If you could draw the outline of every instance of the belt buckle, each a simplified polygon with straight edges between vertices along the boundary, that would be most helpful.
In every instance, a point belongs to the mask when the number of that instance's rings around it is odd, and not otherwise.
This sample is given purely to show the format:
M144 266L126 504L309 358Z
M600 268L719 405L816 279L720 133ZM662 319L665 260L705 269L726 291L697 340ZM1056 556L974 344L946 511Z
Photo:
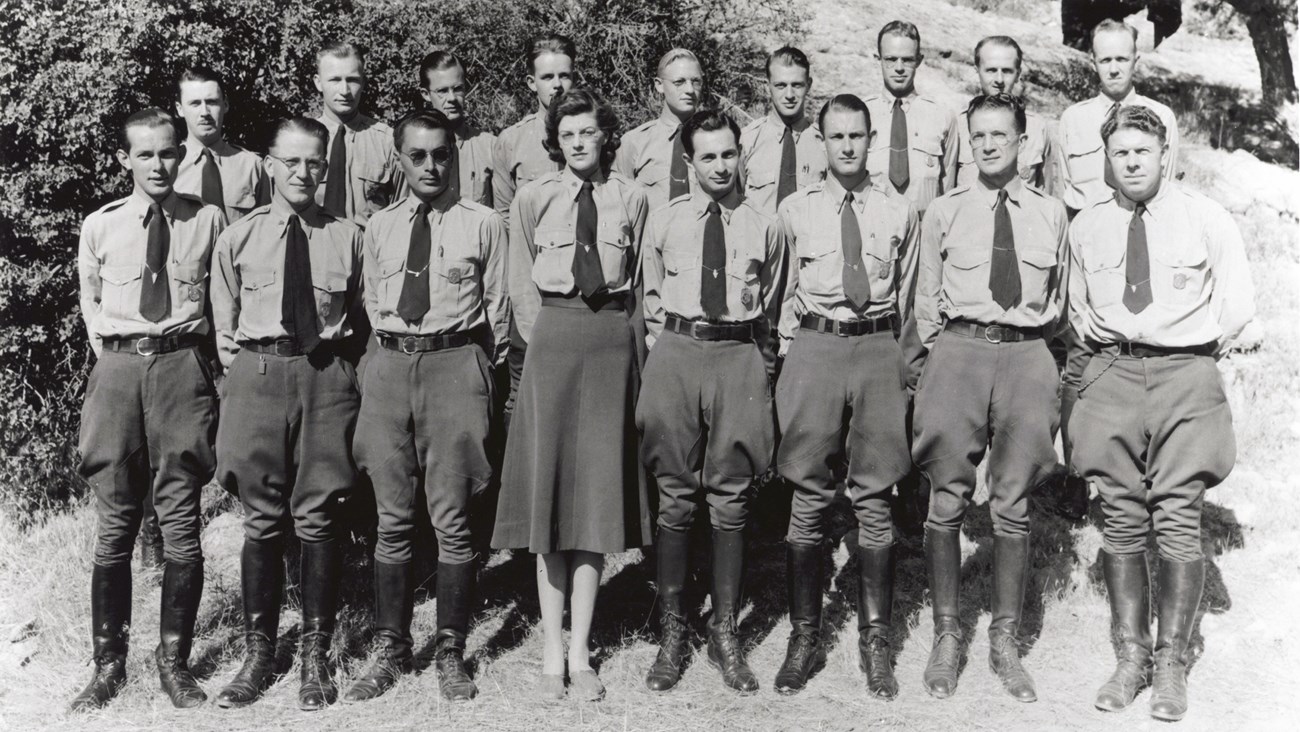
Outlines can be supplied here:
M843 332L842 327L848 321L831 320L832 328L830 332L838 337L847 337L847 333Z
M157 355L159 348L159 340L147 337L138 339L135 345L135 354L142 356L148 356Z
M407 335L401 338L399 342L400 349L404 354L411 355L417 352L418 348L417 347L418 345L414 336Z
M1003 330L1002 326L995 325L985 326L985 332L984 337L986 341L992 344L999 344L1003 342ZM997 335L994 336L995 331Z

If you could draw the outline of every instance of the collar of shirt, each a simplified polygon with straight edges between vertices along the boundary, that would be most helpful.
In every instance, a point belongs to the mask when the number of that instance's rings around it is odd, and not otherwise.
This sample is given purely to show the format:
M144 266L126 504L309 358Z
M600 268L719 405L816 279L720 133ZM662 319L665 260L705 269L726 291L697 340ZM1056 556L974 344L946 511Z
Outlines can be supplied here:
M1116 103L1116 102L1103 93L1099 93L1094 99L1095 102L1101 105L1104 109L1108 109ZM1121 104L1133 104L1139 96L1135 87L1132 87L1123 99L1118 102Z
M972 192L981 197L987 207L991 209L996 208L998 190L1006 190L1009 201L1019 206L1024 189L1024 185L1018 175L1013 177L1002 189L992 187L981 174L977 177L977 181L971 188Z
M561 175L561 181L565 186L570 187L572 198L576 201L580 192L583 181L573 170L566 165ZM598 168L588 179L593 183L593 189L599 189L608 181L602 169Z
M324 225L325 218L318 206L313 203L301 212L294 209L285 200L273 196L271 207L272 220L280 229L282 234L287 227L291 216L297 215L305 225L315 228L319 228Z
M706 217L708 205L715 200L697 187L691 191L690 208L696 220ZM719 200L720 213L724 223L729 224L735 210L741 203L740 197L734 188L725 196Z
M197 162L204 149L211 149L215 158L232 155L237 151L223 137L211 146L205 146L195 138L187 137L185 144L185 155L182 161L183 165L193 164Z
M835 210L842 213L842 206L847 192L835 175L831 173L826 176L823 186L823 190L835 203ZM869 175L865 175L863 181L853 188L855 209L860 213L865 210L866 200L872 188Z
M373 120L359 112L342 125L354 134L365 130L373 125ZM328 115L323 113L316 119L326 126L332 138L340 122L335 121Z
M1142 203L1146 207L1148 216L1158 216L1168 198L1168 192L1171 187L1171 183L1167 181L1162 181L1157 191L1153 197ZM1125 211L1132 212L1136 207L1138 203L1128 198L1117 189L1113 194L1119 206Z
M787 127L790 129L796 142L798 141L802 133L806 131L811 125L811 122L805 117L801 117L792 125L787 125L782 117L777 113L775 109L771 109L766 117L766 121L776 133L779 139Z
M682 123L666 106L661 110L661 114L656 119L656 123L666 135L669 140L673 139L680 128Z
M910 108L912 104L919 96L919 94L914 86L909 93L901 97L896 97L891 92L887 92L883 97L892 109L895 99L901 100L903 110L910 113Z
M151 197L138 190L134 190L125 207L136 218L143 221L154 201ZM173 190L160 203L165 216L170 221L174 221L176 208L179 202L178 198Z
M468 121L465 121L455 129L454 136L458 142L462 142L480 134L480 130Z
M439 222L442 216L457 203L458 197L453 190L452 186L448 185L444 190L429 203L431 216L434 222ZM422 202L420 198L411 192L402 202L402 207L407 212L408 221L414 220L417 211Z

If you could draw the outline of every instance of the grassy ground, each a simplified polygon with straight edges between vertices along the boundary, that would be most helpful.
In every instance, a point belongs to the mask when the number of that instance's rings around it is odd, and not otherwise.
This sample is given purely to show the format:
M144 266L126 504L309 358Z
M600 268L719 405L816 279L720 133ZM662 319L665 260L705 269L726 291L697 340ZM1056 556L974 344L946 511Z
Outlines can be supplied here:
M298 633L294 590L282 622L281 656L286 674L262 701L247 709L174 711L158 691L150 653L156 638L159 596L155 575L137 571L130 682L118 700L101 713L73 717L63 709L90 674L87 591L94 526L91 506L44 518L21 533L11 518L0 514L0 729L290 729L383 730L433 726L485 730L867 729L1147 729L1157 726L1145 713L1146 695L1124 714L1106 715L1091 709L1092 693L1112 668L1106 599L1099 583L1099 516L1073 526L1033 505L1034 555L1024 632L1031 642L1024 662L1038 683L1039 703L1019 705L1001 691L986 665L991 533L987 505L973 507L964 536L963 615L971 640L957 696L941 702L926 696L920 681L932 630L919 545L913 537L901 537L895 638L902 695L892 704L869 699L856 660L855 581L850 514L837 511L833 571L826 587L826 628L832 645L828 666L796 697L780 697L770 689L789 627L785 612L783 548L767 535L755 542L749 573L751 601L742 621L764 689L745 699L723 690L715 672L697 655L678 690L657 697L644 690L641 678L655 654L652 633L652 577L639 552L611 558L598 608L595 642L600 672L610 691L603 703L540 703L529 694L541 657L531 561L496 555L481 578L482 605L468 645L481 695L472 703L450 705L439 700L433 673L413 674L385 697L364 705L339 705L312 716L297 711L292 647ZM1300 708L1289 686L1300 666L1300 508L1297 451L1300 372L1300 258L1296 246L1296 211L1261 205L1236 206L1253 265L1265 338L1259 350L1221 363L1236 422L1240 463L1226 483L1212 491L1205 513L1205 544L1211 562L1190 679L1193 706L1181 729L1287 729ZM1060 111L1062 81L1079 59L1050 45L1054 28L1038 19L997 18L932 0L920 0L908 11L927 35L928 60L920 84L955 100L974 82L965 62L976 37L1004 26L1043 54L1039 73L1048 109ZM211 695L230 679L239 663L238 518L212 501L206 537L207 583L194 656L196 669ZM871 53L876 28L893 12L887 2L820 2L806 46L812 50L820 93L843 87L869 92L880 83ZM351 557L337 642L340 682L354 678L366 664L370 580L360 547ZM1228 179L1226 153L1193 147L1185 157L1186 183L1211 193L1241 181ZM414 619L418 645L432 638L435 610L432 598L421 594ZM425 647L419 665L427 670L430 649ZM1197 39L1186 39L1178 48L1196 48Z

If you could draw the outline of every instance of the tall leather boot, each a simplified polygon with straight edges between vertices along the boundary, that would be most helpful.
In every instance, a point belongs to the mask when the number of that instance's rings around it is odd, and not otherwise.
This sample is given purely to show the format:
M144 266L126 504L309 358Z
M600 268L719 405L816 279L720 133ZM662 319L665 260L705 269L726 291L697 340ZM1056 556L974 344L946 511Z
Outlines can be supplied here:
M660 527L656 536L657 584L661 624L660 649L645 679L646 687L653 691L666 691L673 688L680 680L688 646L688 625L683 611L682 594L686 579L689 545L689 533Z
M93 565L91 587L92 635L94 670L91 680L70 704L70 712L87 711L102 707L115 697L126 681L125 667L128 649L128 637L131 614L131 568L129 562L109 566Z
M934 643L923 676L927 691L936 698L949 698L956 690L962 653L963 636L959 618L959 599L961 562L960 545L960 532L932 529L926 531L926 555L935 629Z
M784 661L775 678L775 690L782 694L795 694L802 690L811 676L826 663L825 652L820 643L822 612L823 552L822 544L804 545L791 543L787 545L787 590L792 628Z
M1188 562L1177 562L1161 559L1160 568L1158 622L1150 710L1152 718L1174 722L1183 718L1188 708L1186 676L1188 647L1202 593L1205 576L1205 560L1202 558Z
M867 676L869 694L890 701L898 695L898 684L893 672L892 653L889 637L892 618L893 586L892 545L881 548L859 547L857 551L859 575L858 597L857 601L860 667Z
M368 671L352 685L345 695L345 701L356 702L376 698L392 688L400 676L411 672L413 656L410 628L413 614L414 590L410 563L389 564L375 560L374 565L375 623L374 660Z
M1018 631L1022 615L1023 601L1029 566L1029 536L994 536L993 618L989 628L990 650L989 662L991 670L996 674L1004 687L1017 701L1029 703L1038 700L1032 679L1022 666L1019 651Z
M299 698L299 708L304 711L317 711L337 701L337 688L332 677L332 670L328 656L335 626L336 610L341 570L341 550L337 540L328 540L323 542L303 543L301 549L302 636L300 654L301 666Z
M224 708L243 707L256 701L275 680L275 653L284 583L283 545L277 540L261 542L245 538L241 554L241 581L243 600L245 656L242 666L230 683L225 686L217 697L217 705Z
M1097 693L1094 706L1101 711L1119 711L1131 704L1139 692L1150 684L1152 664L1152 640L1150 622L1150 586L1146 553L1131 555L1115 555L1103 550L1102 555L1103 574L1107 587L1111 612L1111 631L1118 662L1114 672Z
M759 688L758 679L747 663L737 629L743 579L745 545L743 531L722 531L714 529L712 533L712 579L711 583L712 613L709 625L707 651L709 662L720 670L725 685L734 690L746 694L756 692Z
M202 560L191 563L166 562L162 579L160 622L160 643L155 652L155 659L161 687L176 708L194 708L206 702L207 696L196 680L188 665L188 658L191 650L194 628L204 581L204 566Z
M438 672L440 692L444 699L451 701L464 701L472 699L477 695L477 687L466 670L463 658L471 613L471 604L474 593L477 569L477 562L472 560L461 564L438 563L436 584L438 629L435 638L435 664Z

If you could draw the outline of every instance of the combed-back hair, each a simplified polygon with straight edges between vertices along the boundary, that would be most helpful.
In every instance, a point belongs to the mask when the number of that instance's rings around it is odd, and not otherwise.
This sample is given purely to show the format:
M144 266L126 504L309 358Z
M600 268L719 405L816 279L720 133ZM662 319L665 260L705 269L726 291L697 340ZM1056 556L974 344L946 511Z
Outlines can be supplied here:
M364 70L365 64L365 50L359 45L350 41L332 40L325 43L317 52L317 63L327 56L338 58L356 58Z
M871 119L869 110L864 102L858 96L851 94L838 94L826 102L818 113L818 129L824 128L824 119L831 110L854 112L860 112L865 119L868 133L871 129Z
M292 116L294 117L283 118L276 123L269 140L268 150L276 146L281 135L288 132L300 132L314 137L320 141L324 150L329 151L330 134L325 125L317 120L301 116Z
M525 53L529 65L530 73L535 71L535 62L543 53L552 53L567 56L575 65L577 61L576 45L569 37L558 33L545 33L533 37L527 42Z
M399 120L394 128L393 134L394 146L400 152L404 142L404 135L408 129L444 130L448 135L450 141L454 131L454 127L444 114L438 110L422 109L407 113Z
M1004 93L989 95L980 94L972 98L967 110L967 119L968 129L975 112L985 110L1007 110L1011 112L1014 118L1017 132L1023 134L1026 129L1026 116L1025 107L1020 97Z
M172 130L175 141L180 141L174 118L162 108L151 107L132 113L122 124L119 131L119 141L120 149L130 153L130 143L128 132L132 127L167 127Z
M693 137L696 132L707 132L730 129L737 144L739 144L740 128L734 119L720 109L711 107L706 107L694 113L682 124L681 136L683 147L687 155L694 157L694 142Z
M811 75L810 68L810 63L806 55L798 48L788 45L778 48L769 55L766 62L766 74L770 78L773 65L778 64L798 67L803 69Z
M418 76L417 85L422 88L428 88L429 82L429 76L431 72L458 67L464 70L464 65L458 56L449 50L435 50L426 55L422 60L418 70Z
M1100 129L1102 139L1104 143L1108 143L1110 136L1120 129L1134 129L1155 135L1163 147L1167 142L1167 127L1155 112L1143 105L1120 105L1113 114L1107 116Z
M676 61L684 59L689 60L694 62L702 67L697 56L692 51L682 48L673 48L661 56L657 66L657 70L656 74L661 78L669 65Z
M907 21L898 20L894 20L885 24L878 33L877 44L877 52L879 53L883 38L887 35L895 35L911 39L917 43L919 53L920 42L921 43L919 30L915 24Z
M1016 68L1020 69L1023 58L1023 52L1017 41L1012 37L1005 35L994 35L985 37L978 42L974 51L974 58L977 68L981 64L980 55L981 49L987 45L1000 46L1013 49L1016 54Z
M1095 39L1100 33L1107 32L1120 32L1129 34L1133 41L1135 51L1137 45L1139 34L1138 30L1134 27L1124 22L1110 18L1106 18L1094 26L1090 34L1090 47L1095 44Z
M184 69L178 76L175 83L176 95L178 102L181 96L181 84L185 82L216 82L223 98L226 94L224 78L220 73L206 66L200 65L194 65Z
M563 164L565 160L558 138L560 121L565 117L591 113L595 116L598 127L606 136L601 149L600 162L602 169L607 171L612 164L617 150L621 143L620 122L614 108L596 92L583 88L574 88L555 99L547 111L545 122L545 136L544 144L552 161Z

